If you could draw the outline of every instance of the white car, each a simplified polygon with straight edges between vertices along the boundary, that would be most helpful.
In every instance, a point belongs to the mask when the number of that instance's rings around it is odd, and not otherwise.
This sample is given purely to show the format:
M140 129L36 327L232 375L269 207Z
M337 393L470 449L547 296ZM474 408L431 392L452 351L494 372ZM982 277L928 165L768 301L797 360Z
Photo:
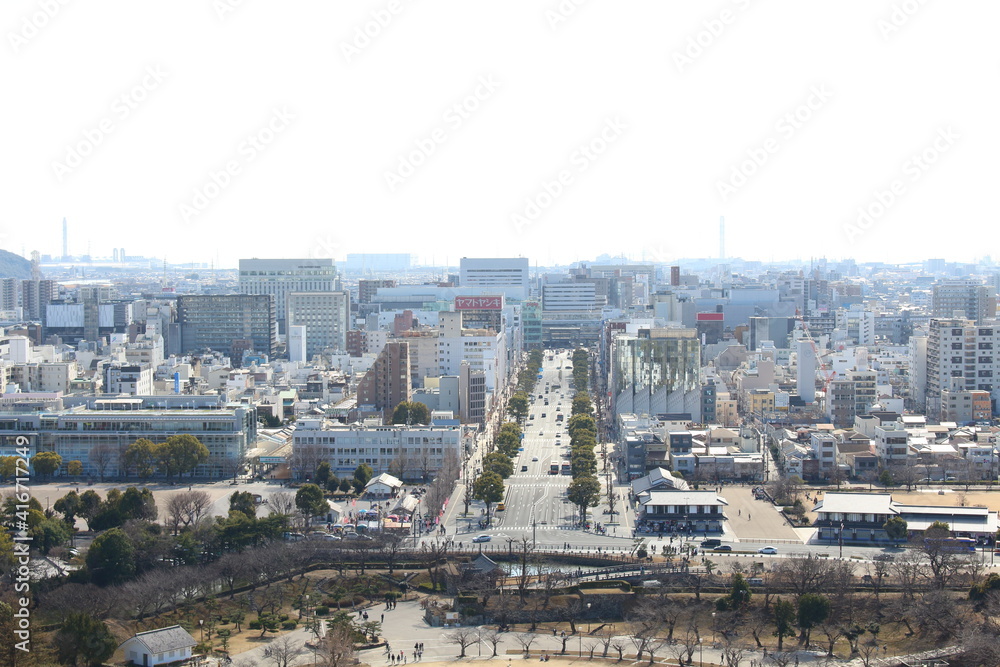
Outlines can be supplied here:
M779 552L775 547L771 546L766 546L759 549L758 552L760 554L775 555Z
M480 543L487 542L491 541L491 535L480 535L472 539L472 543Z
M539 460L538 457L533 457L532 460L532 462L537 462Z

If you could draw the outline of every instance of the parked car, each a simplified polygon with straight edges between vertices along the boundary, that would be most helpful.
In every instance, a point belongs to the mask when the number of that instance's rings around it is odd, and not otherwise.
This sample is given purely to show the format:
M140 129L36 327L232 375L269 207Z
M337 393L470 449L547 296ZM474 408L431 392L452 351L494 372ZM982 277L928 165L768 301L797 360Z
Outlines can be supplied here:
M491 535L480 535L473 538L471 542L476 543L491 542Z
M774 555L778 553L777 549L772 546L766 546L759 549L757 553L762 554Z
M502 502L497 505L496 510L497 511L505 511L506 507L505 503Z

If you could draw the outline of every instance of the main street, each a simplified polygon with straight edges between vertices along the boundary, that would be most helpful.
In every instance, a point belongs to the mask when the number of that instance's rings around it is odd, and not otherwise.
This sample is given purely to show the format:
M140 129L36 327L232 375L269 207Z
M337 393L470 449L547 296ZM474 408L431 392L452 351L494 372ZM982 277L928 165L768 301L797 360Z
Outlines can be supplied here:
M617 523L609 523L613 515L603 513L607 510L607 477L599 470L603 489L599 505L588 512L591 529L585 530L578 526L578 509L567 501L566 492L572 479L570 474L550 474L551 465L569 464L569 437L566 427L572 409L572 351L544 357L541 375L529 397L529 414L523 427L522 447L513 461L514 474L505 481L505 510L496 512L491 526L482 530L477 523L483 518L484 504L478 501L471 502L468 516L463 517L465 480L460 480L445 515L446 536L467 545L475 535L490 535L493 541L504 544L509 540L519 541L526 537L542 547L560 547L567 543L573 547L630 550L632 546L633 513L625 511L625 503L617 499L627 492L627 486L614 484L614 492ZM473 480L488 441L481 438L478 451L470 458L469 475ZM593 530L599 525L606 528L606 535L599 535ZM437 535L423 537L425 541L442 538ZM598 466L604 465L598 454ZM561 413L562 421L556 421Z

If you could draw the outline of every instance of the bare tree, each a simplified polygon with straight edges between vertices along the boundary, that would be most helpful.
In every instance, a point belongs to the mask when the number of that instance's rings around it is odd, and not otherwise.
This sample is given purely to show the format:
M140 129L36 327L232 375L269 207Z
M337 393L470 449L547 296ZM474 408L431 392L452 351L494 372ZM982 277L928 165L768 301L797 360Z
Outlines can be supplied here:
M191 490L177 493L171 496L167 502L167 522L174 534L187 527L197 525L212 505L211 497L207 492L199 490Z
M612 638L611 643L611 647L614 648L618 655L618 662L624 661L624 652L628 645L628 640L623 637L617 636Z
M263 654L265 659L269 660L277 667L288 667L304 650L302 646L296 646L292 637L288 635L284 635L273 640L265 648Z
M90 462L97 471L99 476L99 480L103 483L106 470L111 463L116 458L117 452L117 447L105 443L94 445L90 450L88 456Z
M903 599L912 599L915 592L922 588L921 583L927 576L927 567L919 552L912 550L908 550L893 560L891 570L897 580Z
M492 657L496 657L498 644L502 641L503 637L501 632L495 628L488 628L482 632L481 637L484 640L492 647Z
M355 664L355 651L353 643L353 634L351 628L344 624L335 624L328 632L326 637L321 640L318 651L319 663L322 667L348 667Z
M833 589L836 582L842 579L843 573L840 571L846 563L811 556L806 558L794 558L784 559L774 564L772 576L780 587L791 589L796 596L812 592L827 592Z
M727 667L739 667L744 657L746 646L742 642L729 637L724 637L724 645L721 654L722 660Z
M525 658L529 655L531 645L538 639L538 635L532 632L520 632L515 637L518 643L522 647Z
M466 648L478 642L478 633L477 629L469 627L463 627L457 629L447 635L447 639L452 643L458 644L461 650L459 658L466 658Z

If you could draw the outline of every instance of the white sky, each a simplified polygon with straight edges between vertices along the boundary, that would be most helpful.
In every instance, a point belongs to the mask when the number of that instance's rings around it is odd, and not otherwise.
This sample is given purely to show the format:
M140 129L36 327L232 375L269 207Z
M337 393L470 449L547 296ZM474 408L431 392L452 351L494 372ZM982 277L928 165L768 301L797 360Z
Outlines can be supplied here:
M70 253L110 257L112 246L176 262L213 260L230 267L241 257L345 256L349 252L412 252L423 262L456 263L460 256L526 256L539 265L589 259L604 252L660 261L718 254L718 216L726 215L728 255L761 260L818 257L903 261L931 257L968 260L990 254L996 225L1000 3L901 0L668 2L411 0L267 2L263 0L138 1L4 0L0 15L0 88L3 92L0 237L4 249L61 255L61 219L69 219ZM434 137L445 140L410 173L388 182L400 160ZM375 14L389 22L352 54L344 52ZM743 183L729 179L749 154L767 159ZM878 191L889 205L870 225L856 225L858 206L878 208ZM215 190L210 175L229 161L240 171ZM479 98L464 118L449 109L478 92ZM678 60L698 37L707 45L686 64ZM110 130L91 151L85 135L95 136L102 124ZM907 160L925 151L935 162L922 168ZM804 120L795 127L781 119L798 109ZM259 133L267 144L253 150L246 139ZM546 206L525 216L528 199ZM87 153L78 164L68 154L76 147ZM557 22L559 7L576 10ZM577 150L594 141L590 158ZM557 195L546 201L546 181ZM207 189L211 202L195 201Z

